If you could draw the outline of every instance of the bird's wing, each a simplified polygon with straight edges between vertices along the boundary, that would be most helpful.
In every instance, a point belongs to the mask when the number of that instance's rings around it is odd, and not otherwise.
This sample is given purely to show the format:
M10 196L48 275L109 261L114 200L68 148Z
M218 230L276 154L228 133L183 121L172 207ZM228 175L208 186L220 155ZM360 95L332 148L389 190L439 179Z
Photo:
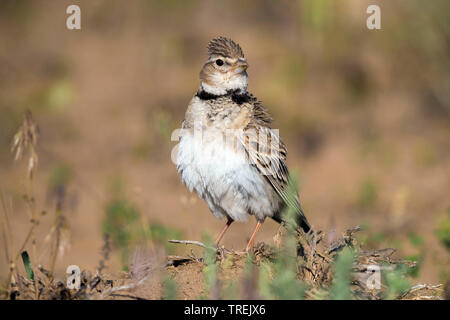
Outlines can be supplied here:
M279 137L278 131L270 128L269 126L271 119L266 110L259 101L252 97L251 102L253 106L253 113L251 119L244 129L242 134L240 140L250 163L256 168L261 175L263 175L287 206L293 209L304 217L298 197L297 192L292 192L287 188L289 180L289 172L286 163L286 158L287 150L285 145Z
M289 177L289 172L286 163L286 147L279 137L277 132L268 127L260 126L253 127L247 126L241 139L244 149L249 161L258 171L262 175L263 175L283 201L287 205L292 208L297 212L301 212L300 204L296 194L289 193L287 189Z

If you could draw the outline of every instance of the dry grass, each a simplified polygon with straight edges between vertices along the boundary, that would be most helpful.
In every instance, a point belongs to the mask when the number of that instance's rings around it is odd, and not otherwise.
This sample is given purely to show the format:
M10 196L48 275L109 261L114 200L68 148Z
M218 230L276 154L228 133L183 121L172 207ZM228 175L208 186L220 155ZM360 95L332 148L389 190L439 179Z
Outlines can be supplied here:
M205 274L208 264L204 256L166 256L157 251L140 248L136 250L131 263L130 271L115 274L101 273L93 274L85 269L81 273L81 285L79 289L68 290L63 281L55 280L44 267L38 266L39 273L35 275L38 290L37 299L159 299L163 298L164 284L161 274L166 273L176 283L177 297L184 299L197 299L204 296L214 299L230 298L235 299L262 299L258 278L264 265L277 262L279 252L277 248L271 247L264 243L258 243L251 252L252 260L246 255L220 249L214 250L214 263L217 267L215 284L208 290L205 284L206 279ZM381 250L362 250L353 234L359 231L358 227L349 230L331 244L323 245L323 235L307 242L304 234L298 239L304 250L304 255L297 258L297 277L305 286L304 299L330 299L336 272L336 257L346 248L352 248L355 253L348 285L352 299L365 299L376 300L386 298L387 285L383 283L381 289L370 289L361 280L368 271L367 265L377 265L386 268L401 265L412 267L414 263L393 257L396 249L388 248ZM438 300L443 298L444 292L442 285L416 284L389 298L401 300ZM36 295L33 281L17 273L17 291L9 298L26 299L34 299ZM231 283L238 283L238 288L231 292L227 286ZM269 281L278 281L272 274Z

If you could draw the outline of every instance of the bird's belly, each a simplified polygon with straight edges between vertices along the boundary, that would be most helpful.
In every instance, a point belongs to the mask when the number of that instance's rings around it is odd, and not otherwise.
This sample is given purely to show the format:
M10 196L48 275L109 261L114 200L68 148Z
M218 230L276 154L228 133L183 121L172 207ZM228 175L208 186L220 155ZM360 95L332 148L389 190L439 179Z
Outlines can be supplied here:
M229 215L233 220L242 221L247 220L249 214L255 215L260 220L272 215L278 210L279 201L270 186L254 167L249 164L244 152L237 152L218 139L211 139L202 141L187 132L182 138L178 146L177 167L183 182L191 191L195 190L208 204L214 215L219 218Z

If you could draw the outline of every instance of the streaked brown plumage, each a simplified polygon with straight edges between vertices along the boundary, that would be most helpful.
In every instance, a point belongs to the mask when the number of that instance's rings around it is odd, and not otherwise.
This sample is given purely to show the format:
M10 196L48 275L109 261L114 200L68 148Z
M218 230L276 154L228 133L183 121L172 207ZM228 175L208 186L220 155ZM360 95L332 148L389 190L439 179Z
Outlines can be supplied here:
M200 73L200 88L189 104L183 124L184 133L180 140L177 167L183 181L191 190L195 190L208 204L214 215L219 218L226 217L228 222L217 239L217 244L233 220L246 220L247 215L254 215L258 223L246 249L250 248L256 234L265 218L270 217L279 222L282 221L281 212L286 205L294 208L297 213L299 225L307 232L311 228L301 209L298 197L290 195L287 191L289 174L286 162L286 147L275 131L271 129L271 117L261 102L247 91L247 62L240 46L228 38L221 37L212 40L208 45L209 57ZM202 130L202 139L200 143L195 139L193 131L196 126ZM233 141L231 146L224 143L223 137L229 136L231 129ZM201 147L195 152L190 151L194 145Z
M230 39L225 37L217 37L219 38L212 39L209 43L207 47L209 56L216 56L227 57L244 58L244 53L240 46Z

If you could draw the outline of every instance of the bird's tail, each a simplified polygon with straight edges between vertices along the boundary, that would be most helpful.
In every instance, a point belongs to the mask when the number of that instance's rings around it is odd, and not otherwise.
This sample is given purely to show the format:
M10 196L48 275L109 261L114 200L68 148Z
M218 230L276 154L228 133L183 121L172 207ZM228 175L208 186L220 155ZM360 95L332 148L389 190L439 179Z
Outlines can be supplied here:
M311 226L302 210L299 210L301 211L297 213L296 218L297 227L301 228L305 233L307 233L312 230Z
M312 228L303 211L301 208L297 208L297 210L295 210L295 219L293 219L296 225L294 227L295 229L300 228L302 229L304 233L309 233L312 229ZM282 223L288 223L287 219L280 214L276 214L272 219L281 224Z
M280 223L282 222L290 224L296 224L293 226L295 229L300 228L306 233L311 232L311 226L306 217L301 206L298 194L298 190L296 181L295 177L289 176L288 180L287 187L283 190L276 189L281 199L284 203L281 210L273 218L274 220Z

